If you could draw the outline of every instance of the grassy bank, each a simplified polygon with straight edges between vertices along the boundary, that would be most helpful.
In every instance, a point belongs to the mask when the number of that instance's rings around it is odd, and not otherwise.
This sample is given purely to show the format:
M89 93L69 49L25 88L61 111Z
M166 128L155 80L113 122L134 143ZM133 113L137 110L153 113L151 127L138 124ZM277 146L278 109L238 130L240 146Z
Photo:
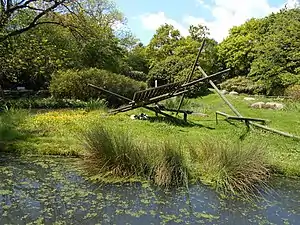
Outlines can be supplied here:
M38 111L22 116L22 121L18 122L13 129L23 138L14 138L5 142L6 151L16 150L21 153L40 154L50 154L80 156L87 156L85 162L92 168L89 172L99 178L126 177L150 180L162 186L166 186L185 182L186 178L190 180L200 180L217 188L233 191L245 190L251 184L256 184L266 179L271 171L289 176L300 176L300 143L293 140L259 130L248 132L243 124L236 122L230 124L222 120L216 125L214 112L218 110L232 114L225 104L216 95L212 94L202 98L191 100L185 107L191 108L195 111L208 114L208 118L195 115L189 117L190 123L185 125L161 118L157 118L146 110L138 110L109 117L104 110L91 111L81 110L70 110ZM269 126L300 136L300 103L283 102L286 106L284 110L278 111L249 108L250 102L245 101L242 96L230 96L230 100L241 112L245 116L250 116L268 119L272 121ZM130 120L129 115L141 112L149 113L150 117L147 121ZM101 146L101 143L111 143L106 146ZM267 99L256 99L256 101L267 101ZM100 141L102 137L109 141Z

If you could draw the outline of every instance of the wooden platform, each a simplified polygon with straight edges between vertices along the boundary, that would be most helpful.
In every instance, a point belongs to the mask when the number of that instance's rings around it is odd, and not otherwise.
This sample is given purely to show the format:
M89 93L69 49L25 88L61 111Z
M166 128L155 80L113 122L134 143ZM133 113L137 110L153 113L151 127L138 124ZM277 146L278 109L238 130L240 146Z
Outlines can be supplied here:
M218 124L218 115L220 115L226 117L227 120L235 120L245 122L247 124L249 124L250 121L259 122L260 122L265 125L268 121L264 119L258 118L245 117L233 116L227 114L223 112L217 111L216 112L216 124Z

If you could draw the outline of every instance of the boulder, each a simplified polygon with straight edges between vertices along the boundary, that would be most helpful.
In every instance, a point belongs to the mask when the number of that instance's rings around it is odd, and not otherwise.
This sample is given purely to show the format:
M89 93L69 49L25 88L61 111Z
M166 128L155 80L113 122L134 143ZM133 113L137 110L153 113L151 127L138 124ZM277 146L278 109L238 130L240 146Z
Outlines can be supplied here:
M260 108L258 109L264 108L265 104L264 102L255 102L257 103L253 103L251 106L251 108Z
M231 95L239 95L239 93L235 91L232 91L228 94Z
M228 94L228 91L226 90L220 90L220 94L221 93L224 95Z
M284 108L284 105L282 103L272 102L268 102L265 104L265 108L277 110L280 110Z

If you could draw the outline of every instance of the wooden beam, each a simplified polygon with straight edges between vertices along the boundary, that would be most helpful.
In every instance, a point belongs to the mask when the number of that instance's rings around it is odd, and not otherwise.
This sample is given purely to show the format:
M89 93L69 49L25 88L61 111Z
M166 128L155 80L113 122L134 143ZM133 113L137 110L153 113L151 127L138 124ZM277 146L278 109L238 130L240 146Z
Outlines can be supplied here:
M113 92L107 90L103 88L96 86L92 84L88 84L88 86L93 87L95 89L105 92L114 96L120 99L125 100L131 102L132 102L132 99L130 99L126 97Z
M225 95L222 94L218 88L211 79L210 81L209 79L209 82L211 85L216 91L219 95L230 108L237 116L242 117L242 116L239 112L228 100L225 96ZM198 67L201 72L204 76L204 77L209 78L209 77L203 69L200 66Z

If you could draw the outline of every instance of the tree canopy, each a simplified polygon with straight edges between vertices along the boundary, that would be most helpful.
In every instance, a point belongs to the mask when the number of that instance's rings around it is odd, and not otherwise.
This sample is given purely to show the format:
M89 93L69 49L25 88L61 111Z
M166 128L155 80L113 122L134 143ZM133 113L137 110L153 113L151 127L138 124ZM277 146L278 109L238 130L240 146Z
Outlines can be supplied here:
M86 70L94 68L124 75L139 81L147 81L149 87L154 85L154 80L158 80L159 85L175 81L186 80L201 44L205 40L206 44L200 59L200 64L209 75L226 67L233 69L228 79L242 76L245 84L253 84L251 90L271 94L281 93L285 89L300 82L300 8L285 9L261 19L251 19L239 26L233 27L224 41L218 43L209 36L209 29L202 24L191 25L187 36L182 35L175 27L169 24L164 24L158 28L148 44L141 43L131 32L126 23L126 19L112 0L89 0L85 1L53 0L42 1L30 0L0 0L0 59L1 63L0 78L0 85L4 88L12 88L18 85L23 85L28 88L38 90L42 88L48 88L54 74L60 70ZM195 72L193 79L201 76L200 71ZM241 78L232 80L238 82Z

